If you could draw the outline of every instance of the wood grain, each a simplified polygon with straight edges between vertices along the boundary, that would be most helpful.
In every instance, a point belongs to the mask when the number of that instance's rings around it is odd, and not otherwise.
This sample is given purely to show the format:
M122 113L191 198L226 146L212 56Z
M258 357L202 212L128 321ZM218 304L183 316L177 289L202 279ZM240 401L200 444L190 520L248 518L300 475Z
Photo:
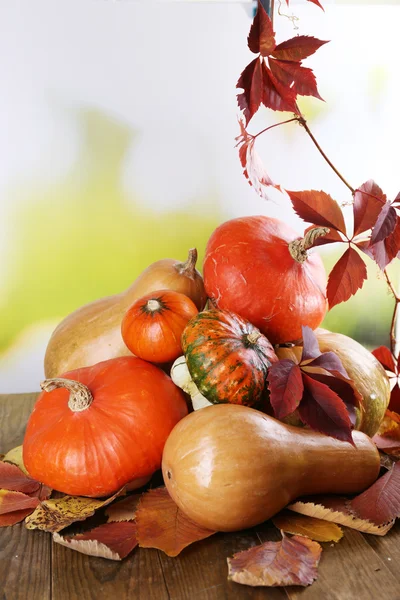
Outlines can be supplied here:
M399 522L385 537L363 535L356 531L344 528L344 538L337 544L322 544L323 549L318 578L311 587L266 588L242 586L227 580L228 568L226 559L236 553L260 543L281 539L280 533L270 521L250 530L227 534L218 534L187 548L176 558L169 558L158 550L137 549L121 563L84 555L53 543L50 534L38 531L27 531L23 524L0 529L0 600L117 600L282 600L286 599L297 600L400 600L400 526ZM37 394L0 395L0 452L4 453L22 442L26 423Z

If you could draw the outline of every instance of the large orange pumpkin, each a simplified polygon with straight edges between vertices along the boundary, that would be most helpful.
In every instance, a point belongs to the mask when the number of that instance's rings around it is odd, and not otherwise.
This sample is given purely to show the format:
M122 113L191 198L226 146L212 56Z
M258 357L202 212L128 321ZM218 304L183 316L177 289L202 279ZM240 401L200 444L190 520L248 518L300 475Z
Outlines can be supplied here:
M44 391L39 397L28 422L23 447L23 461L30 475L35 479L55 489L68 494L90 496L105 496L113 493L126 484L133 481L139 488L160 466L164 444L174 425L188 413L184 396L167 375L157 367L138 358L132 356L115 358L67 373L59 378L44 381L43 386Z

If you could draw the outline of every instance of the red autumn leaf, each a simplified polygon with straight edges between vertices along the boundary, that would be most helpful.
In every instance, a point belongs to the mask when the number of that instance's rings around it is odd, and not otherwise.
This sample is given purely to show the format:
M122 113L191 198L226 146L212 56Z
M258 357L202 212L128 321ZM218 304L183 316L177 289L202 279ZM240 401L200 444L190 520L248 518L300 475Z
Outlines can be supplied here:
M268 382L268 388L270 392L270 401L277 419L282 419L293 413L298 406L302 398L304 389L301 372L299 366L294 364L291 360L285 359L272 364L269 370L267 378Z
M302 331L303 347L301 359L301 364L305 361L319 357L321 354L317 337L311 328L307 326L302 326Z
M352 426L356 425L357 416L355 408L360 406L364 400L356 388L354 382L348 379L344 379L340 378L340 374L336 372L334 375L330 375L308 371L311 368L307 367L302 367L302 371L310 376L314 380L324 384L330 389L337 394L344 403Z
M107 558L113 560L121 560L127 556L138 544L136 536L136 525L132 522L125 521L123 522L115 522L103 524L87 532L64 536L58 533L53 533L53 540L57 543L87 555Z
M354 236L373 228L376 222L384 204L386 201L386 197L381 189L373 180L369 180L358 188L355 192L354 197L353 211L354 217Z
M341 302L345 302L363 286L363 282L367 279L367 274L366 265L354 248L349 247L336 264L332 270L329 276L327 288L327 295L330 309Z
M136 513L137 537L140 547L157 548L170 556L177 556L186 546L206 538L216 533L198 525L184 515L173 501L165 488L157 488L144 493L141 499Z
M325 234L324 236L316 237L313 242L312 247L314 247L331 243L341 242L345 241L343 237L339 232L332 228L330 228L329 233ZM304 234L308 233L312 229L316 228L316 224L313 224L304 231Z
M1 461L0 462L0 489L23 492L23 493L30 494L38 491L40 487L40 484L26 475L15 465Z
M322 191L311 190L309 191L287 191L295 211L303 220L318 226L327 227L345 233L346 229L343 213L338 204L331 196ZM341 237L340 239L334 241L341 241Z
M239 158L244 169L243 173L248 181L249 185L253 186L258 195L265 200L269 200L270 198L268 193L270 186L280 190L280 186L274 184L265 170L264 166L255 148L255 138L247 132L242 122L240 120L241 135L236 138L239 149Z
M279 111L287 111L297 113L299 112L296 103L296 92L291 88L284 85L278 80L267 66L263 60L262 67L263 88L262 103L268 108Z
M329 42L320 40L311 36L301 35L289 39L277 45L271 55L273 57L281 60L298 62L308 57L316 52L320 47Z
M398 379L396 383L391 391L391 393L389 405L389 409L397 413L400 413L400 389L398 381Z
M318 91L315 75L311 69L302 66L299 62L293 61L282 61L277 59L269 58L269 64L270 68L277 80L284 85L290 87L295 91L297 95L308 96L313 96L321 100L323 100Z
M388 455L400 458L400 415L392 411L387 410L377 433L373 438L373 440L377 447Z
M263 56L268 56L274 49L276 45L272 22L260 1L258 3L258 8L251 27L248 38L248 46L251 51L256 54L260 54Z
M396 222L394 230L383 240L380 241L373 244L369 241L367 248L362 248L377 264L381 270L384 270L396 256L398 256L400 249L400 220L396 214Z
M24 520L33 510L33 508L26 508L28 509L23 509L5 513L0 515L0 527L11 526L20 522Z
M331 351L321 354L310 362L308 362L304 369L317 368L323 369L330 372L335 372L335 374L339 374L346 379L350 379L338 355Z
M350 504L351 509L356 516L369 521L377 525L382 525L391 521L400 516L400 463L395 463L391 470L381 477L367 490L352 500Z
M394 373L396 372L396 367L395 363L394 358L390 350L385 346L381 346L372 351L372 353L386 370L390 371Z
M270 587L296 585L304 586L309 585L317 578L317 569L322 549L318 543L304 537L296 536L291 538L283 534L282 541L276 542L268 542L239 553L228 559L229 572L228 579L243 584L253 586L266 586Z
M38 497L32 497L20 492L16 491L12 491L0 489L0 515L17 511L21 511L27 509L31 509L30 512L34 510L39 503Z
M349 499L344 497L336 496L321 496L311 496L298 499L294 503L289 505L288 509L297 513L324 520L340 524L366 533L383 536L390 530L394 523L394 521L384 525L376 525L369 521L358 518L351 512Z
M397 223L397 215L396 211L391 204L387 202L383 207L372 230L371 235L371 243L372 245L384 240L393 232Z
M324 8L320 2L318 1L320 0L307 0L312 3L313 3L319 7L323 10L324 10Z
M249 122L258 109L263 98L263 87L264 83L262 67L259 56L244 69L237 83L236 88L243 88L243 92L237 95L237 99L240 110L242 110L245 120L247 126Z
M303 423L315 430L343 441L353 444L351 432L351 422L345 405L342 399L332 390L328 386L313 379L308 375L303 373L304 394L298 409L299 415Z

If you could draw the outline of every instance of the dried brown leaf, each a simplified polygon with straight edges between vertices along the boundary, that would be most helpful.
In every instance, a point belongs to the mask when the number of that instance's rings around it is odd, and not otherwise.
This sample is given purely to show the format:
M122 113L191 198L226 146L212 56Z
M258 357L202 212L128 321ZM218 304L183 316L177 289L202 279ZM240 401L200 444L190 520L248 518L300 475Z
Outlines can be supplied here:
M394 520L389 523L382 525L376 525L369 521L354 516L349 506L349 499L337 496L314 496L298 500L287 507L288 509L301 514L340 524L359 531L366 533L383 536L390 530L394 523Z
M4 461L0 461L0 488L6 490L22 492L26 494L31 494L39 491L40 484L23 473L20 468L13 464Z
M322 549L318 543L300 536L288 537L283 534L282 542L267 542L259 546L252 547L248 550L236 554L231 558L227 558L229 570L228 579L245 585L256 586L266 586L270 587L292 585L306 586L311 584L317 577L317 570Z
M400 516L400 463L395 463L391 469L364 492L352 499L349 506L355 516L371 522L379 526L387 523Z
M22 451L23 447L21 445L14 448L5 454L2 460L9 463L13 464L20 468L20 469L25 475L29 476L29 474L25 467L23 462Z
M188 518L177 506L173 501L165 488L158 488L147 491L141 498L136 514L137 534L138 542L141 547L156 548L163 551L169 556L176 556L187 546L210 536L217 532L201 527Z
M292 514L286 511L282 511L271 520L275 526L283 532L306 537L319 542L327 542L331 541L338 542L343 536L342 529L334 523L308 516L297 514Z
M66 547L88 555L105 558L113 560L120 560L124 558L137 546L136 526L133 522L114 522L101 525L85 533L80 533L70 536L63 536L58 533L53 533L53 540L58 543Z
M96 499L84 497L72 496L64 496L58 499L52 499L43 501L29 517L25 521L26 529L39 529L52 532L57 532L77 521L82 521L93 515L95 511L111 503L122 492L120 491L107 499Z
M126 497L108 506L105 513L108 518L108 523L116 522L131 521L135 520L136 512L141 496L141 494L134 494Z

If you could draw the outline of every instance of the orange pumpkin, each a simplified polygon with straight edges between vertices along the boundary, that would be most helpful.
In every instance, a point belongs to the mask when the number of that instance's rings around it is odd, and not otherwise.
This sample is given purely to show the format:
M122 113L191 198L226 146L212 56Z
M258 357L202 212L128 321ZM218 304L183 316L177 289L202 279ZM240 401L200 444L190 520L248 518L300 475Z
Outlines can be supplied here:
M23 461L31 477L55 489L67 494L97 497L112 494L126 484L133 481L133 488L142 486L160 466L164 444L174 425L188 413L183 393L176 387L168 376L157 367L131 355L112 359L70 372L59 378L46 380L41 386L45 390L39 397L28 422L23 447Z
M158 363L166 363L174 360L182 354L181 336L189 320L198 313L198 309L192 300L183 294L169 290L160 290L146 295L135 302L126 313L123 319L121 327L122 336L126 345L133 354L147 361Z

